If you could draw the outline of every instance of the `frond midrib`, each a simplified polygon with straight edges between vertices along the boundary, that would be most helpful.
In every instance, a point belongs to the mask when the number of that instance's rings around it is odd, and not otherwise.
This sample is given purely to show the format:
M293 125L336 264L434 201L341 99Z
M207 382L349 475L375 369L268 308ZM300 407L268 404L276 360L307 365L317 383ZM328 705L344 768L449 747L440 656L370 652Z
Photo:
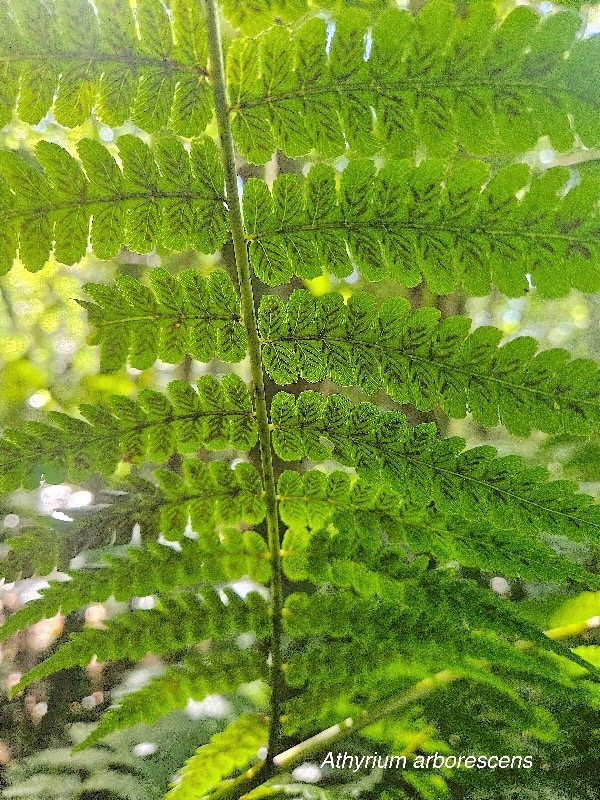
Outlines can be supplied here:
M185 421L191 421L207 417L221 416L225 417L234 416L252 418L256 418L256 413L252 411L230 410L216 410L212 411L200 411L189 414L153 420L133 426L108 432L85 440L84 446L109 441L114 441L115 435L120 436L131 433L136 433L157 426ZM38 438L39 445L34 453L43 456L52 456L64 452L64 445L60 443L53 449L44 448L44 439L31 436L32 439ZM3 468L9 470L21 463L22 459L18 456L16 459L3 461ZM9 437L5 437L12 447L16 447L20 450L20 446L12 442ZM96 427L82 420L78 420L92 428ZM63 432L57 426L56 431Z
M27 53L26 51L0 55L0 65L24 62L24 66L34 61L44 64L56 61L60 66L64 66L66 62L81 62L89 64L126 64L132 67L144 66L151 67L157 67L168 74L175 74L179 72L188 72L208 81L208 71L206 67L199 64L185 64L174 59L147 56L143 56L135 53L128 54L97 51L70 51L48 50L43 52L35 52Z
M80 199L48 204L33 209L29 208L22 208L4 209L3 216L4 220L37 218L43 215L71 209L92 207L93 214L93 208L102 205L116 206L116 204L136 200L163 200L178 199L190 202L198 200L225 203L225 198L215 194L207 194L196 192L185 192L149 191L144 192L118 193L112 196L102 197L84 197ZM18 192L14 195L18 197Z
M241 318L240 315L230 314L231 315L203 314L193 314L173 312L169 314L155 314L143 316L131 317L121 317L117 319L104 319L93 324L97 329L118 325L125 325L136 322L149 321L159 321L163 320L167 321L171 320L182 323L189 320L216 321L234 321L239 322Z
M332 230L339 230L350 231L362 229L369 229L393 232L393 228L421 231L435 235L436 230L445 233L451 233L462 236L471 235L479 235L490 239L515 238L562 240L575 243L600 241L600 229L596 237L592 234L577 236L572 236L567 233L559 233L554 231L515 229L503 229L487 228L479 226L459 226L443 225L436 221L421 224L407 220L399 220L393 219L388 222L373 220L342 220L328 221L317 224L311 224L283 226L251 234L247 234L246 238L249 243L274 236L283 236L296 233ZM373 205L373 211L377 213L377 207Z
M494 88L503 90L505 94L509 94L516 88L542 91L546 93L553 90L555 94L567 92L572 96L590 103L590 95L582 88L558 85L555 78L547 83L523 80L497 81L485 79L470 83L461 80L454 81L446 79L428 82L420 78L407 78L387 83L380 83L370 78L362 82L347 82L341 81L321 86L302 86L290 91L263 95L230 105L229 110L232 115L249 108L265 106L288 100L302 99L306 97L332 94L375 93L384 96L385 90L394 90L398 93L412 91L422 92L449 89L465 94L481 88Z

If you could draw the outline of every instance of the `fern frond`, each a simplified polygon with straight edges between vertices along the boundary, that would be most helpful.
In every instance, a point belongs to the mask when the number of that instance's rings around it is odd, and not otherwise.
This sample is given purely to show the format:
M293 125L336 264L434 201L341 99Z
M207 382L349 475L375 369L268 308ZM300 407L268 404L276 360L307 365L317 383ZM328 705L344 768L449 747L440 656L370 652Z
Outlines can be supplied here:
M356 650L354 659L346 652L347 669L342 671L350 675L360 662L362 653L369 664L368 651L370 647L388 649L383 662L389 665L401 656L400 667L406 659L428 669L446 668L453 653L456 659L476 659L488 666L483 637L490 637L499 644L495 652L491 645L487 649L488 662L510 673L510 667L504 665L501 646L516 645L513 663L521 660L523 669L533 662L542 679L550 680L551 662L538 663L539 658L553 657L555 670L558 665L554 657L559 656L593 673L592 666L561 643L552 639L523 616L517 604L498 597L491 590L459 577L447 570L428 572L418 589L407 592L407 602L404 607L396 605L392 599L359 598L344 589L312 594L297 592L287 598L284 619L286 630L292 638L313 641L318 637L326 637L331 641L317 641L317 646L330 653L338 647L338 640L344 640ZM311 660L301 650L297 656L299 672L290 666L286 671L293 685L331 680L335 670L320 671L310 667ZM570 685L572 673L568 672L554 679L563 685ZM470 636L475 630L482 634L475 643ZM370 659L371 666L378 661Z
M56 566L64 572L68 571L71 559L84 551L92 550L104 550L108 547L125 547L130 545L135 526L139 526L140 539L144 543L156 541L159 535L159 509L163 496L158 487L152 482L132 473L128 477L126 482L118 482L115 488L106 487L95 492L93 505L69 510L75 524L69 527L68 544L61 555L62 559Z
M517 642L525 640L541 650L560 656L586 669L590 675L595 674L595 669L562 643L553 639L535 625L524 618L517 603L510 603L487 588L483 588L474 581L443 574L432 577L429 591L434 597L447 597L447 607L444 612L463 629L466 623L484 632L493 631L510 639L516 638ZM441 622L439 618L432 621L431 631Z
M288 735L296 735L310 732L314 721L318 726L340 701L349 700L369 689L375 672L381 672L399 658L387 638L385 643L372 641L367 645L357 641L325 641L307 642L288 656L285 673L286 683L296 694L285 702L285 730ZM388 692L395 687L388 684ZM331 657L328 662L326 653Z
M181 477L171 471L159 470L155 473L164 494L160 507L160 529L165 538L180 540L184 534L189 520L193 532L211 535L217 526L224 524L259 524L265 517L264 492L259 474L252 465L242 462L232 468L225 462L217 461L207 464L197 459L186 459L183 464Z
M227 57L231 104L231 125L239 148L250 162L265 163L277 148L293 158L314 150L328 158L342 155L349 146L353 152L369 156L383 146L393 153L412 152L418 144L434 154L450 154L457 144L474 155L522 153L533 147L540 135L549 135L557 151L570 149L576 133L587 147L599 143L598 98L593 88L599 75L598 38L580 40L581 17L570 12L541 16L531 8L518 8L501 21L489 3L473 3L458 14L454 2L430 1L417 16L395 9L382 14L371 27L369 48L364 39L372 20L365 14L350 11L336 14L333 38L323 19L313 19L291 34L278 27L257 38L234 40Z
M312 722L326 728L343 715L353 716L364 713L364 696L393 699L412 685L442 671L450 673L453 686L452 698L463 698L474 690L482 705L480 712L485 717L496 716L509 735L520 722L524 728L531 728L543 707L555 702L579 701L585 705L591 701L593 684L579 679L586 671L554 653L531 647L515 639L517 628L511 639L477 627L467 618L455 619L449 606L445 606L447 624L440 624L436 632L428 626L422 633L412 617L394 618L394 622L403 630L404 640L395 635L385 620L390 609L381 609L380 619L383 626L380 638L373 630L367 646L359 637L353 642L310 639L302 648L296 647L287 663L286 680L296 696L286 701L286 732L293 735L310 735ZM366 736L398 745L398 719L391 714L374 726L369 726ZM448 712L443 699L434 695L426 705L425 717L437 726ZM537 697L534 707L525 686ZM476 736L468 739L476 747ZM424 608L424 623L428 613Z
M458 693L464 695L467 691L486 692L485 710L497 711L500 702L506 718L510 718L514 729L515 724L531 725L538 709L521 696L519 684L500 670L502 654L518 654L509 662L523 668L523 663L538 662L532 657L519 658L519 651L510 643L497 637L495 650L485 650L485 642L480 642L481 650L476 654L472 646L463 647L462 640L442 635L437 642L428 636L421 643L416 636L409 634L410 649L394 648L394 642L375 644L372 659L360 642L329 644L329 649L321 643L310 644L291 657L286 673L297 695L286 702L286 731L296 735L309 734L310 728L306 723L307 717L325 728L342 713L353 717L365 711L361 699L366 696L392 699L401 694L415 681L427 680L431 675L443 671L451 674L451 682L462 681ZM556 677L543 685L545 697L564 697L571 690L583 700L588 700L588 694L579 690L574 682L561 675L561 670L546 655L546 669L562 676L562 682ZM369 734L379 741L388 739L384 732L387 727L392 737L398 734L397 720L392 712L377 726L369 727ZM435 724L444 712L440 710L438 697L438 709L433 705L424 716ZM333 651L331 662L327 662L326 651ZM473 630L471 640L477 640L479 631ZM494 655L497 661L489 661L489 655ZM537 687L538 681L533 677L532 684Z
M285 603L284 621L286 632L294 639L325 636L335 640L362 641L365 648L376 640L377 616L381 615L382 626L380 634L381 641L387 633L396 629L400 619L404 618L406 624L415 619L407 616L406 609L376 597L360 597L350 590L343 588L337 588L327 592L315 592L310 594L302 591L293 592L287 596Z
M534 532L522 530L498 530L453 516L445 517L437 511L411 506L401 493L340 472L326 474L312 469L303 475L285 470L279 479L278 490L280 518L289 526L282 543L283 569L288 578L298 581L307 580L343 585L336 576L338 569L345 570L343 559L359 560L359 568L354 574L376 570L381 578L396 579L405 572L407 553L403 545L408 545L412 553L432 557L441 565L454 561L463 567L476 568L494 575L559 584L574 582L589 588L599 586L600 578L555 551ZM372 582L366 581L357 591L368 591ZM389 544L382 548L382 534Z
M89 343L101 345L101 372L109 372L119 369L125 362L137 369L147 369L158 359L168 363L180 363L187 354L199 361L207 362L215 358L228 362L242 361L246 353L246 331L241 323L239 297L229 276L224 271L215 271L206 279L194 270L185 270L175 276L160 268L149 271L150 289L136 279L125 275L118 276L113 287L97 284L86 284L83 289L96 302L76 301L87 310L89 322L97 328Z
M27 798L41 800L80 800L85 797L109 794L115 800L161 800L162 794L154 781L149 779L139 758L131 752L131 741L114 740L90 751L84 755L75 753L69 747L53 748L38 750L28 757L14 761L11 765L8 777L9 788L3 791L6 798ZM74 739L80 738L81 729L88 725L76 724L70 727L69 738Z
M0 639L4 640L16 632L60 612L66 615L79 608L94 602L103 602L112 596L118 601L126 601L135 596L147 596L151 594L172 591L174 587L194 585L201 580L196 543L188 540L182 543L180 552L163 545L147 545L142 549L130 548L124 558L109 558L105 567L72 572L67 583L53 583L43 591L40 599L28 603L9 617L0 627Z
M426 553L441 563L455 561L463 567L478 569L493 575L501 575L507 578L520 578L527 581L555 584L577 583L589 588L598 587L600 578L577 563L555 551L548 543L534 533L521 529L498 529L453 517L444 520L427 512L407 514L401 526L403 539L415 553Z
M244 192L244 208L251 263L260 279L271 285L287 282L294 273L312 279L325 270L343 278L356 269L371 282L390 276L405 286L415 286L423 278L432 291L443 295L462 285L472 295L486 295L494 285L511 297L528 291L527 274L543 296L560 297L573 288L591 292L600 289L600 217L597 206L598 187L593 176L584 177L579 185L564 194L570 172L560 166L535 177L524 163L512 164L491 175L488 164L469 160L451 168L439 160L424 160L417 168L405 161L390 161L377 173L373 160L353 160L338 178L333 168L319 163L305 177L289 174L279 176L270 192L263 180L249 179Z
M309 459L315 461L334 459L343 464L357 467L360 474L375 482L383 476L418 505L425 507L433 502L440 511L480 521L483 516L498 528L526 525L540 532L549 530L577 538L588 536L596 538L600 530L600 507L592 505L592 497L575 493L578 485L565 481L548 482L547 470L540 468L525 468L522 459L516 456L498 457L495 448L485 446L464 450L465 441L457 437L437 440L435 425L427 423L410 428L401 412L383 412L375 405L368 403L353 404L342 395L332 395L326 399L316 392L304 392L298 398L282 392L274 396L271 411L274 449L283 460Z
M88 628L72 635L59 649L24 675L12 691L13 697L33 682L74 666L86 666L94 656L101 662L124 659L139 660L149 651L158 656L183 650L206 639L224 639L233 634L251 632L263 639L268 633L268 605L260 593L252 592L242 599L232 589L225 589L221 595L212 589L203 589L202 595L180 594L162 598L159 605L148 611L135 611L118 615L109 621L105 630Z
M361 562L393 578L403 575L406 568L406 551L399 544L406 544L414 554L426 554L442 565L454 560L463 567L473 567L495 575L560 584L574 582L592 588L598 585L598 577L557 552L529 528L498 529L454 516L452 511L446 516L419 503L408 502L404 488L393 489L385 484L375 483L338 471L327 474L318 470L310 470L302 475L286 469L280 476L277 489L280 517L289 528L283 541L284 570L292 580L305 580L309 571L318 571L343 554L354 559L359 552ZM382 533L389 545L381 550Z
M99 259L111 259L125 245L134 252L145 253L160 245L172 250L193 248L205 253L216 252L226 239L226 211L224 205L224 181L220 157L212 140L207 137L193 143L189 155L176 137L159 138L151 151L138 137L127 134L117 140L122 170L104 145L85 138L76 145L81 163L58 145L44 141L37 143L35 150L38 163L32 163L11 152L0 150L0 268L4 273L10 269L17 250L20 259L29 270L36 271L43 267L52 251L57 261L67 264L79 262L86 253L89 237L92 250Z
M5 581L15 581L21 578L28 578L34 575L41 576L50 574L56 567L67 566L63 557L63 552L65 542L59 531L40 520L26 522L15 531L11 531L11 535L2 539L3 551L0 561L0 573Z
M364 531L369 530L368 515L375 515L390 524L401 519L407 513L405 499L400 492L385 484L372 483L361 477L357 478L341 471L334 471L327 474L318 470L310 470L302 474L289 470L284 470L279 478L277 492L279 503L279 513L283 522L291 528L300 529L307 528L318 530L326 528L335 515L342 513L348 522L357 521L358 528Z
M25 122L36 124L51 110L59 123L68 127L80 125L88 118L93 108L100 119L111 127L119 126L128 119L149 133L168 128L181 135L190 137L202 133L212 117L212 99L208 83L208 48L205 26L198 4L190 0L172 0L168 11L158 0L139 0L134 8L125 0L101 0L93 4L83 0L4 0L0 6L0 65L3 89L0 99L0 127L10 121L13 107Z
M316 383L328 377L341 386L357 386L370 395L383 388L393 400L427 412L439 404L449 416L462 419L468 410L479 424L493 426L501 422L514 434L528 436L534 427L552 434L560 431L576 433L593 432L600 422L600 373L593 360L572 360L565 350L555 349L536 355L536 339L522 336L500 347L502 331L485 325L469 335L471 320L458 316L440 321L440 311L427 307L412 311L408 302L400 298L388 301L377 310L374 296L364 292L351 295L346 305L340 293L329 293L316 299L307 291L294 291L287 304L275 295L263 296L259 312L259 326L263 341L263 362L270 377L279 384L294 384L299 378Z
M404 596L404 584L376 569L371 569L358 558L344 557L343 550L354 549L353 543L343 536L344 530L335 537L325 533L321 536L311 534L304 529L295 528L287 530L282 541L283 570L286 577L294 581L308 581L317 585L327 585L353 589L358 595L368 597L376 596L387 599L393 599L402 607Z
M234 691L240 684L267 677L265 661L254 649L216 651L212 648L206 653L201 654L193 651L185 656L182 663L167 667L162 674L151 679L146 686L123 697L103 715L99 723L75 749L81 750L94 744L110 733L142 723L150 725L162 716L166 715L177 709L185 707L189 699L199 701L212 694Z
M215 529L219 532L221 546L227 542L232 549L227 557L233 560L236 547L249 546L249 536L235 543L235 535L224 526L260 524L265 516L264 492L257 470L245 461L232 467L225 462L216 461L207 463L191 458L183 461L182 478L170 470L156 470L159 486L135 475L130 475L125 483L120 483L118 491L102 490L96 492L94 506L68 510L75 519L75 526L68 526L65 531L43 526L40 520L28 523L3 541L10 548L1 562L2 574L6 579L50 574L55 567L68 572L71 559L83 551L107 548L108 544L122 547L130 544L134 525L139 524L141 538L144 543L153 543L161 533L168 540L182 540L186 533L207 534L206 547L210 546ZM249 568L255 572L255 564Z
M36 576L48 576L56 569L66 573L70 567L71 560L84 552L124 547L131 543L134 526L139 525L142 542L155 542L159 535L159 510L165 497L155 484L131 474L125 484L120 483L116 489L106 487L95 490L93 505L68 510L74 524L65 521L53 520L49 522L47 518L22 519L17 528L6 532L3 542L7 549L0 561L0 571L5 580L14 580ZM46 473L46 479L50 484L54 479L51 473Z
M194 586L203 583L222 583L234 581L246 576L258 582L265 582L269 580L268 551L264 539L254 531L242 532L229 528L221 534L203 535L197 540L182 539L177 549L154 543L140 548L129 548L125 556L108 558L106 567L73 571L67 583L52 583L39 600L28 603L9 617L0 627L0 640L41 620L49 618L60 612L65 615L88 604L104 602L113 596L117 601L126 601L135 596L166 595L181 587Z
M264 718L255 714L244 714L228 725L225 730L212 737L209 743L198 749L195 754L186 763L178 780L165 797L169 800L196 800L204 795L234 771L239 770L258 757L258 751L268 740L268 731Z
M222 7L224 15L236 28L240 29L246 34L255 34L272 27L283 22L293 22L311 10L306 0L250 0L241 4L235 0L224 0ZM331 0L319 0L318 8L331 8Z
M302 698L317 696L320 690L323 697L340 698L340 688L351 697L370 691L378 695L388 695L407 681L419 680L441 669L447 669L481 683L498 681L495 686L515 699L525 676L531 687L548 696L590 701L589 683L579 680L584 670L552 652L527 646L522 642L506 639L491 631L475 627L464 617L456 621L451 615L449 630L440 627L436 636L430 628L419 638L418 622L413 625L411 620L405 619L411 628L406 631L406 643L386 637L384 641L373 643L372 659L360 641L336 642L334 648L321 641L309 643L291 654L286 671L286 680L293 689L304 688ZM460 634L460 625L469 624L469 635ZM298 697L290 702L289 708L297 707L302 701ZM327 653L332 658L327 667ZM298 726L299 719L289 725Z
M112 397L110 408L82 405L80 410L86 421L57 412L51 412L46 416L50 423L28 422L18 429L6 430L0 443L0 487L8 492L22 485L36 487L35 476L49 469L58 483L67 474L72 481L95 472L111 475L120 460L135 462L145 459L159 463L166 461L174 452L191 453L202 447L213 450L230 447L248 451L255 443L257 434L251 399L247 387L237 375L229 373L220 381L209 375L201 376L196 389L182 380L169 383L169 397L150 389L141 390L137 402L123 396Z
M156 792L156 787L144 779L143 775L125 773L121 764L116 764L114 769L97 767L90 777L85 777L88 773L85 764L79 773L70 771L66 773L62 771L46 774L39 772L21 780L15 776L11 786L3 791L5 800L21 800L26 797L30 800L79 800L86 797L110 796L115 800L161 800L161 795ZM65 748L66 752L70 752L69 748Z
M572 562L560 558L534 538L523 537L509 564L510 535L504 531L495 532L494 546L487 550L485 541L478 542L472 525L460 519L431 519L428 512L409 506L400 492L339 471L327 474L313 469L303 475L285 470L278 481L279 514L283 522L290 526L282 543L285 573L294 580L313 579L307 573L313 568L317 582L345 581L356 584L359 591L368 592L370 584L379 592L382 586L365 567L374 566L380 551L382 530L406 541L416 553L428 552L441 561L457 560L466 566L475 566L509 575L515 574L560 582L571 579L590 584L595 578ZM231 557L233 569L262 581L258 571L264 568L264 542L251 532L221 531L219 544L213 533L215 526L237 523L258 524L265 516L264 495L258 474L252 465L240 463L233 470L224 462L205 463L195 459L185 459L182 477L168 470L157 470L156 475L165 496L154 501L154 511L160 509L162 534L168 539L181 541L189 521L192 530L202 535L196 545L214 556L212 579L209 564L196 566L204 580L234 580L233 573L224 576L219 572ZM532 556L534 545L541 548L538 573ZM315 539L314 533L326 530L335 534L331 539ZM191 560L198 559L198 553L183 539ZM332 570L326 578L316 572L325 565ZM475 542L469 549L471 536Z

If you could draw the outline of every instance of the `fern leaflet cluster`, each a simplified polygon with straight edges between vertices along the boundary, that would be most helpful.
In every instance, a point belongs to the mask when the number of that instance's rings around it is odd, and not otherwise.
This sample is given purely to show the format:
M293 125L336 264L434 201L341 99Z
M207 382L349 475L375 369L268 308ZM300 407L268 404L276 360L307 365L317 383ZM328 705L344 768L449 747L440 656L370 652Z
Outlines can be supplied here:
M88 405L80 407L86 421L58 412L48 414L51 424L31 422L18 429L7 431L0 444L1 486L6 492L34 480L40 465L43 471L50 469L60 481L67 473L74 479L83 479L94 471L111 475L120 460L135 462L147 459L161 464L175 453L192 453L200 447L217 450L231 446L241 450L248 450L256 444L257 429L248 388L233 372L223 377L222 381L208 375L200 377L196 388L182 380L169 383L169 397L149 388L140 393L137 402L123 396L114 396L110 408Z
M33 272L42 268L52 252L58 261L68 264L79 262L86 253L89 238L93 252L101 259L111 259L125 245L136 252L147 253L159 244L177 250L193 247L201 252L212 253L223 245L226 235L226 212L224 206L222 168L214 142L206 137L195 142L188 154L180 140L170 135L158 139L152 151L138 136L127 134L118 138L118 148L122 169L107 148L92 139L81 139L77 146L80 162L58 145L41 140L35 151L41 170L16 154L0 151L0 268L5 272L9 269L17 252L24 265Z
M598 368L592 360L571 360L565 350L556 349L536 354L536 339L522 336L500 347L502 332L495 328L483 326L469 334L471 323L467 317L455 316L440 320L440 311L427 307L412 311L408 302L401 299L388 300L377 310L375 297L365 292L352 294L345 305L341 294L329 293L316 300L308 291L295 291L286 304L276 294L262 298L258 320L264 342L263 355L266 372L279 384L293 384L300 378L315 384L328 377L340 386L358 386L369 395L383 388L394 401L426 411L439 405L448 416L462 418L468 409L479 424L490 426L502 422L513 435L528 435L534 427L547 432L593 430L598 424Z
M120 126L130 118L143 129L153 133L168 128L181 135L192 136L202 132L212 117L212 102L207 69L208 50L205 27L198 5L190 0L173 0L168 11L158 0L141 0L134 9L124 0L102 0L94 4L84 0L58 0L42 4L31 0L3 1L0 11L0 63L3 73L3 92L0 103L0 125L9 122L13 106L24 121L35 124L51 109L60 124L71 127L83 124L94 107L100 119L109 126Z
M176 709L185 707L190 699L199 701L216 692L232 692L241 684L267 677L264 662L254 651L233 651L223 650L202 655L193 650L184 656L181 663L166 668L163 673L153 679L142 689L123 696L118 704L109 709L103 716L100 722L80 744L78 749L86 748L113 732L142 722L148 726L164 715Z
M485 2L471 4L463 15L458 15L454 2L430 2L417 16L394 9L383 13L372 25L368 16L358 11L336 14L333 37L324 20L312 19L292 34L276 26L259 38L235 40L228 53L228 77L232 106L232 128L241 152L252 163L265 163L277 147L292 158L306 154L313 148L326 157L341 156L348 144L354 153L370 155L384 147L391 153L406 153L423 144L430 153L448 156L457 144L476 156L492 153L520 154L533 146L540 135L547 133L558 150L571 148L575 131L588 147L598 144L598 105L591 76L597 76L598 42L593 39L577 41L582 19L576 14L562 13L542 18L531 8L518 8L499 23L492 5Z
M98 329L89 343L101 345L101 370L108 372L118 369L126 362L135 369L147 369L159 358L166 363L179 363L187 354L200 361L209 361L214 357L226 362L240 361L246 355L246 333L241 323L239 298L231 280L225 272L215 270L206 280L194 270L185 270L175 276L161 268L150 271L150 290L139 281L125 275L118 277L114 288L99 284L87 284L84 289L94 302L78 301L88 312L88 321Z
M311 168L305 179L288 173L276 179L271 195L264 181L249 180L243 195L251 262L258 276L272 286L287 282L294 273L308 279L319 276L323 267L336 276L349 276L355 268L370 282L390 276L404 286L414 286L422 280L436 293L445 294L462 285L469 294L486 295L493 284L509 296L518 296L528 290L527 273L544 296L560 296L572 288L596 292L599 286L598 251L600 220L592 181L584 178L578 186L563 194L569 178L568 170L556 167L534 178L525 164L512 164L492 174L486 162L464 161L450 170L442 160L426 159L417 168L407 161L388 161L377 174L373 160L356 159L338 176L333 168L320 164Z
M139 660L149 651L157 655L179 652L208 638L225 639L232 635L250 631L262 638L268 633L268 621L266 601L258 592L251 593L244 601L233 590L226 590L222 597L212 589L205 589L202 594L175 592L161 600L155 609L119 614L110 621L107 631L89 628L73 635L65 645L26 674L14 688L13 695L33 682L73 666L86 666L94 656L101 662L119 659Z
M567 481L548 482L547 472L542 468L525 468L522 459L516 456L498 457L494 447L484 446L465 450L465 441L457 437L441 440L437 438L435 425L427 423L409 427L402 412L383 412L372 403L353 404L340 394L325 399L317 392L303 392L298 397L282 392L273 398L273 447L281 459L291 461L307 458L313 461L325 461L332 458L345 465L356 466L360 474L374 480L383 479L421 505L433 501L439 510L464 514L466 518L479 519L483 515L499 528L509 524L526 525L542 531L549 527L577 538L586 534L596 538L600 523L600 511L588 495L573 493L577 485Z

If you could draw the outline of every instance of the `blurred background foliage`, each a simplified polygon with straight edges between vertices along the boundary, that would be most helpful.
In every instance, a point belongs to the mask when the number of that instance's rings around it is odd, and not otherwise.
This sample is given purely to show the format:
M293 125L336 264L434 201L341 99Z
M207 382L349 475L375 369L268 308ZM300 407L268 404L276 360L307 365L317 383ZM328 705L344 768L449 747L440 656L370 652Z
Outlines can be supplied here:
M142 726L109 738L92 750L74 756L70 749L110 701L106 688L122 681L112 697L142 685L162 668L160 660L149 656L134 671L124 662L108 668L92 663L87 670L69 670L29 689L22 699L0 701L0 784L6 798L38 798L42 800L154 800L163 794L176 767L232 717L233 710L249 702L247 697L214 697L169 716L151 730ZM0 427L6 428L50 410L75 413L80 402L101 403L113 394L135 396L142 387L163 387L175 377L190 379L205 371L219 372L219 363L173 366L160 363L142 372L128 367L109 375L99 373L99 348L85 346L90 332L85 312L74 300L85 296L83 286L86 282L110 283L118 273L142 278L147 268L161 265L174 272L191 266L206 274L216 266L219 256L154 252L143 257L124 250L113 262L100 262L89 256L72 268L50 260L38 273L29 273L18 263L0 282ZM93 479L83 486L54 484L51 475L40 475L40 488L11 497L11 513L0 503L0 614L14 609L36 596L55 564L93 564L101 554L140 537L139 525L132 528L119 486L103 486ZM387 280L373 288L383 298L403 294L415 305L433 300L444 314L465 313L475 326L494 325L502 330L506 341L518 336L535 336L544 348L564 347L574 356L600 360L600 298L574 292L559 300L539 300L534 288L523 298L509 299L499 294L478 298L424 296L422 287L406 291ZM590 438L536 434L525 440L510 436L504 428L483 429L469 418L452 421L437 419L445 434L464 436L471 447L486 441L505 453L520 453L533 462L546 464L554 476L578 480L586 491L597 496L600 485L600 436ZM450 784L453 797L484 797L591 798L600 744L598 720L585 709L565 708L565 729L569 734L544 755L565 776L562 791L508 785L500 791L495 783L473 791ZM567 594L550 585L509 582L500 575L491 578L492 589L524 599L534 620L548 628L573 629L568 642L600 646L600 593ZM98 625L115 610L110 604L87 607L84 618L58 616L8 640L0 653L0 685L4 692L67 632L85 625ZM75 154L75 144L84 137L95 138L110 146L123 133L133 132L148 142L152 138L128 124L113 130L93 119L72 130L61 127L49 116L33 127L16 120L0 130L0 147L28 155L40 139L56 142ZM559 164L597 170L600 154L591 152L555 153L543 139L537 148L522 158L538 171ZM342 281L327 276L305 283L317 296L335 287L348 295L362 288L358 273ZM98 538L93 514L117 498L119 502L110 541ZM306 165L279 157L263 168L242 167L244 178L258 173L271 180L281 171L299 171ZM600 553L582 548L575 556L596 571L600 570ZM600 32L600 11L588 7L589 32ZM442 782L419 788L433 798L447 796ZM302 796L320 798L319 790L304 784ZM227 249L223 256L226 268L231 266ZM391 404L382 394L375 402ZM508 10L514 2L500 3ZM21 572L35 577L19 578Z

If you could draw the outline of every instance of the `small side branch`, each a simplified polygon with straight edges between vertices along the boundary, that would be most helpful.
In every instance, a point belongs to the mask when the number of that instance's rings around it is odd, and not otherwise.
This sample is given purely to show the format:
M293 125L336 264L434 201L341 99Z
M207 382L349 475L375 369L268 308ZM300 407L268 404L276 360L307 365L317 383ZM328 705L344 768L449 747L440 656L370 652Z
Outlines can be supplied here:
M461 676L448 670L443 670L420 681L407 691L392 697L383 703L353 719L348 718L328 728L275 756L269 764L263 761L256 764L246 773L226 783L216 792L210 796L210 800L245 800L252 791L278 773L286 772L323 750L334 742L346 737L393 714L397 713L427 697L437 690L461 678Z
M322 750L333 742L350 735L406 708L422 700L438 689L458 680L461 676L448 670L443 670L420 681L407 691L392 698L360 716L355 719L348 718L283 752L274 758L274 765L281 769L288 769Z

